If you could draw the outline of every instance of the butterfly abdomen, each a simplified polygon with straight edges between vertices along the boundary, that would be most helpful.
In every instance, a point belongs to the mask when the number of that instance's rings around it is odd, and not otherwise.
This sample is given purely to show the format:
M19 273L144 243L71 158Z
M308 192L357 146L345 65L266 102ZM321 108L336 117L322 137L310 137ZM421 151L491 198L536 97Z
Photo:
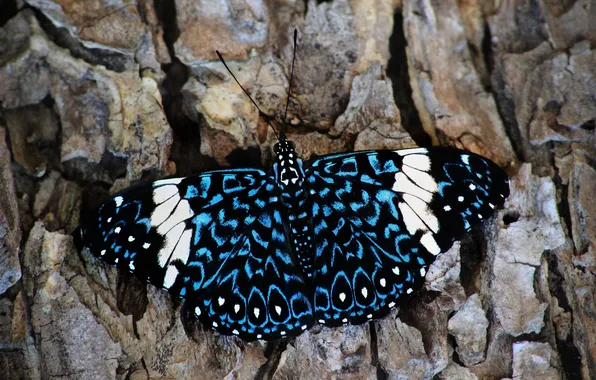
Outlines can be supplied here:
M284 192L284 204L287 209L287 213L290 242L293 252L296 256L297 260L300 264L305 280L311 279L313 274L313 241L311 220L309 216L310 214L307 209L306 194L302 189L292 193Z

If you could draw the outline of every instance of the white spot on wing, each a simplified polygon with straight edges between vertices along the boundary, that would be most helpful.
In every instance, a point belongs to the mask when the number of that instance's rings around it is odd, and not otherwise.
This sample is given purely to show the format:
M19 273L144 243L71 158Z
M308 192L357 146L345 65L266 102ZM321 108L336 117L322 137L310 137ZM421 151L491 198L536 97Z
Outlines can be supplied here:
M340 297L341 302L344 302L346 298L346 294L342 292L342 293L339 294L339 299Z
M410 288L408 288L406 292L408 294L410 294L414 291Z
M448 206L444 206L444 210L446 211L450 211L451 210L451 206L447 205Z
M256 307L255 307L253 311L254 314L256 318L258 318L260 314L260 309Z
M495 205L491 203L489 203L489 206L492 208L490 209L495 209Z
M194 214L191 209L188 201L184 199L180 201L171 215L157 228L157 232L162 235L166 233L175 225L192 217Z
M166 179L158 180L153 183L153 186L156 187L162 185L171 184L175 185L179 184L182 180L184 178L169 178L171 179Z
M436 256L437 255L441 252L440 248L437 243L433 236L431 232L427 232L421 237L420 242L426 249L428 251L432 254Z
M348 319L347 318L343 318L342 321L343 323L347 323L348 321Z
M235 304L234 307L234 312L237 314L238 313L240 309L240 305L239 304Z
M395 266L392 270L396 275L400 275L400 270L398 266Z
M383 288L384 287L386 286L386 282L385 278L381 278L380 280L380 284ZM394 268L394 269L395 270L397 267ZM399 273L399 270L398 271Z
M170 215L176 206L180 197L174 196L157 206L153 211L150 218L150 222L152 227L160 226Z
M428 152L429 151L425 148L410 148L412 149L407 149L397 150L394 152L398 154L401 156L406 156L406 155L418 153L419 154L427 154Z
M158 263L162 268L165 267L168 262L172 252L176 246L184 230L184 224L178 224L168 232L165 236L165 240L163 248L158 252Z
M262 334L257 334L257 339L261 339L262 338Z
M101 256L105 255L106 251L105 249L103 250L101 250L100 254Z
M416 196L420 198L424 201L428 203L432 200L433 194L417 186L402 172L397 172L395 175L395 182L392 188L394 192L411 194Z
M275 311L276 311L278 315L281 315L282 309L280 306L276 305L275 307Z
M121 229L122 228L118 226L118 227L115 228L114 231L116 234L120 233Z
M220 307L221 306L225 303L225 299L223 297L219 297L218 299L218 303Z
M123 198L120 196L118 196L114 198L114 202L116 203L116 207L120 207L121 206L123 202Z
M402 166L403 171L415 184L421 188L426 190L432 193L438 191L438 186L436 182L433 177L429 174L423 171L418 170L408 166Z
M164 202L169 199L175 195L179 198L178 186L174 185L166 185L164 186L154 187L153 194L153 202L158 205Z
M109 217L107 220L108 223L110 223L112 219L112 217Z
M464 198L463 196L458 196L458 200L459 202L463 202Z
M461 159L464 164L469 165L469 155L465 154L463 154L462 156L461 154Z
M238 335L239 333L240 332L236 329L232 330L232 332L234 335Z
M470 190L475 190L476 188L476 186L474 184L470 184L469 187Z
M373 315L372 314L368 314L366 317L369 319L372 319Z
M301 327L301 331L302 329L303 331L307 329L307 325L302 325Z
M430 159L427 155L421 154L410 154L412 155L407 155L402 159L403 164L422 171L427 172L430 170L431 163Z
M425 268L421 268L420 271L421 276L424 277L426 274L426 270Z
M195 307L194 311L196 316L200 316L201 315L201 311L200 307L196 306L198 307Z
M281 331L280 333L283 337L284 335L285 337L286 333L285 331Z
M363 287L361 291L362 294L364 298L367 298L368 292L366 288L367 287Z
M188 260L190 251L190 245L192 234L192 229L186 229L182 234L178 242L174 251L171 256L169 261L171 262L178 259L184 264L186 264Z
M135 239L135 237L131 235L128 237L128 241L131 242L133 242Z
M168 266L164 279L163 283L163 287L167 289L169 289L174 283L179 272L175 266Z
M428 206L429 205L416 197L408 194L403 194L403 198L406 203L418 216L424 223L427 227L423 229L425 230L429 228L434 232L437 233L439 229L439 223L437 218ZM405 220L407 226L407 220Z
M410 207L404 202L400 202L398 206L403 216L403 220L410 235L414 235L418 229L427 231L428 229L422 221Z
M395 306L395 301L394 303L393 301L389 303L388 306L391 308Z
M150 247L151 243L147 242L143 244L143 248L145 249L148 249Z

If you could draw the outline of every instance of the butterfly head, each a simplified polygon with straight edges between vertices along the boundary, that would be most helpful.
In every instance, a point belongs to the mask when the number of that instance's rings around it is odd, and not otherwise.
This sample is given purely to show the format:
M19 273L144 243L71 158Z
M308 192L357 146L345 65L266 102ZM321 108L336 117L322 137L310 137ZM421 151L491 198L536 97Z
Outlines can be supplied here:
M276 157L274 165L274 169L276 180L283 188L300 187L304 179L304 172L302 166L302 160L296 155L294 143L286 138L283 132L279 136L279 142L274 146L274 150Z

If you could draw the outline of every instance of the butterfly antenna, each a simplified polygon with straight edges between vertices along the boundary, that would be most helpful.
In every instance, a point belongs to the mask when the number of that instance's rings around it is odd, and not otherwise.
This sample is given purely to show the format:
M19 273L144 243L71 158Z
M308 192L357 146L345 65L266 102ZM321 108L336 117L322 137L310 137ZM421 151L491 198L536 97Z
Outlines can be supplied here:
M276 137L279 141L279 136L271 124L272 117L262 111L258 105L253 99L249 93L240 83L228 66L222 56L220 52L216 49L216 53L222 63L229 73L233 78L241 89L255 106L259 112L260 116L268 123Z
M293 50L292 63L288 89L286 105L283 120L284 124L286 120L288 109L289 104L293 78L295 62L296 51L297 45L297 29L294 29L293 42Z

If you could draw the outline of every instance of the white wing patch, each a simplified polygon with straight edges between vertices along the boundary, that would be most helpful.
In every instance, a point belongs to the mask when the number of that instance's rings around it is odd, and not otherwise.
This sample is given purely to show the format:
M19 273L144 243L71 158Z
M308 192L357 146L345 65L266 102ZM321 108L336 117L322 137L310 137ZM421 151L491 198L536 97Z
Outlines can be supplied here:
M186 264L188 260L190 251L189 249L191 241L192 233L192 229L186 229L183 233L178 242L174 251L171 256L169 261L171 262L175 260L180 260L184 264Z
M171 214L173 210L181 199L177 196L173 196L157 206L152 213L150 219L151 226L154 227L161 225Z
M434 179L431 175L423 171L404 165L402 167L403 172L419 187L429 192L433 193L438 191L438 185Z
M157 256L160 267L165 267L168 262L171 255L182 235L184 231L184 224L181 223L172 228L165 236L165 242L163 248L159 251Z
M398 206L402 214L403 218L405 224L409 234L414 235L417 230L427 230L426 226L414 211L404 202L400 202Z
M393 151L396 153L401 156L406 156L412 154L427 154L428 152L429 151L425 148L414 148L410 149L405 149Z
M164 185L169 184L177 185L181 182L183 178L172 178L168 179L164 179L155 181L153 184L155 187Z
M426 226L422 230L431 230L435 233L437 233L439 229L439 223L437 218L429 208L427 203L416 197L408 194L403 194L403 199L418 216L422 220Z
M402 160L403 164L418 170L426 172L430 171L431 163L430 159L427 155L421 154L411 154L405 156Z
M155 187L153 191L153 200L155 204L160 204L167 200L178 193L178 187L175 185L167 185L163 186Z
M170 216L161 223L157 229L157 232L162 235L166 234L173 226L178 224L192 217L193 216L193 212L188 201L185 199L180 201ZM151 222L153 226L153 222L151 221Z
M175 260L180 260L183 264L187 263L189 256L189 250L192 234L192 229L186 229L186 225L185 221L191 218L194 214L187 199L181 199L177 185L183 179L179 178L155 181L153 192L153 201L157 205L150 217L150 223L152 227L157 227L157 233L165 237L164 245L158 253L158 263L163 269L169 263ZM168 267L164 281L164 287L166 282L172 280L167 278L167 274L172 271ZM143 247L148 248L151 243L145 243Z
M402 172L397 172L395 175L395 182L392 188L394 192L411 194L419 198L428 203L432 200L433 194L425 189L421 188L415 184Z
M421 237L420 242L431 254L436 256L437 255L441 252L440 248L437 243L433 236L431 232L427 232Z
M167 289L169 289L174 283L179 272L175 266L170 265L167 269L165 275L163 283L163 287Z

